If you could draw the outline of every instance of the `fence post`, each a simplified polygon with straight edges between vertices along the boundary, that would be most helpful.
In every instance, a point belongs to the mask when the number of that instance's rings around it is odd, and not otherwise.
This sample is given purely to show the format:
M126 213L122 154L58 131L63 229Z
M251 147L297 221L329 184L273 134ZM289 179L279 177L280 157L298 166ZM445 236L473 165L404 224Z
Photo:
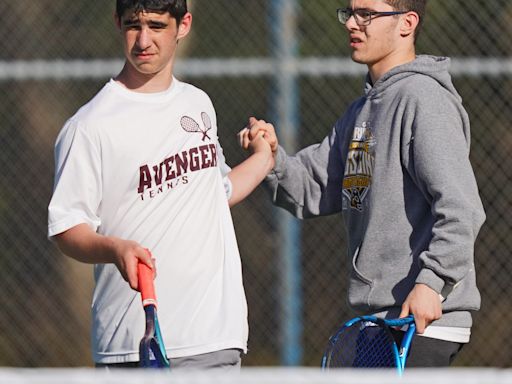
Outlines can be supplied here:
M270 0L271 4L268 19L272 32L272 54L275 64L273 94L271 107L273 120L275 124L281 144L288 152L293 153L297 150L297 140L299 125L299 103L296 62L298 49L297 44L297 0ZM278 237L281 241L279 253L281 281L279 307L281 311L280 316L280 356L281 364L287 366L301 365L303 352L302 341L302 299L301 282L302 278L301 265L301 231L300 222L279 208L275 214L278 221Z

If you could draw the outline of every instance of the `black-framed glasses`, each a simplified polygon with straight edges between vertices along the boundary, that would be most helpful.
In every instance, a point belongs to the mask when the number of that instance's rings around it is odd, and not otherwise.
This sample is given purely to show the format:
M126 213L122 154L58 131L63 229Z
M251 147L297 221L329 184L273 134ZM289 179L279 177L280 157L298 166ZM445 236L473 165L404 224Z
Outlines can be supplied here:
M361 26L365 26L369 25L374 18L384 16L390 16L403 14L409 11L385 11L387 12L372 11L365 9L361 9L341 8L337 9L337 13L338 19L340 23L345 25L350 18L350 17L354 16L357 25Z

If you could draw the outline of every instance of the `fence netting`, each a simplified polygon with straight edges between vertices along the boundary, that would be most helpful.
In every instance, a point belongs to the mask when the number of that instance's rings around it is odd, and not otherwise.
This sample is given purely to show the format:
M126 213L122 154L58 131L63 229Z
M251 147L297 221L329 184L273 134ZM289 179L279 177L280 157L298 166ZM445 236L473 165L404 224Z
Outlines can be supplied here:
M47 238L47 208L53 184L53 144L64 122L97 92L113 73L111 63L122 59L121 43L113 20L114 0L22 0L0 2L2 47L0 51L0 114L2 175L0 181L0 366L67 367L92 365L89 338L92 268L64 257ZM184 64L180 78L202 88L210 95L217 111L220 137L228 163L236 165L246 156L238 147L236 135L251 115L271 121L280 121L284 103L292 102L287 123L277 127L278 135L290 136L289 147L298 149L322 139L351 101L362 93L365 68L350 65L346 31L336 20L336 8L347 5L341 0L189 0L194 17L193 32L179 48L179 61L199 63L197 73ZM472 160L488 219L479 236L475 251L477 276L482 295L482 310L476 314L471 343L462 350L456 365L510 367L512 362L511 293L512 257L512 165L509 158L512 147L512 2L508 0L429 0L427 19L418 41L418 52L453 57L458 69L452 75L472 121ZM298 221L272 207L266 191L261 186L247 200L232 209L242 259L250 322L249 354L243 360L244 366L287 365L318 366L326 341L337 326L351 315L346 305L345 229L339 216ZM290 294L284 243L296 248L293 298ZM81 63L76 70L87 74L63 76L56 63ZM294 70L312 57L319 65L313 71ZM292 86L284 98L276 88L285 77ZM293 59L297 65L287 72L282 58ZM38 77L32 69L37 64L49 69Z

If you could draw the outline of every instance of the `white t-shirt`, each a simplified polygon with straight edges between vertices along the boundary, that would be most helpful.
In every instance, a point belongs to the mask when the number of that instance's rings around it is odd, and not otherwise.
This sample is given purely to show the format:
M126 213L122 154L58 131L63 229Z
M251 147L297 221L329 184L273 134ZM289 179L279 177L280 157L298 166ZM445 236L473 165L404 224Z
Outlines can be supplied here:
M217 136L216 115L210 99L204 92L190 85L173 79L171 87L163 93L146 94L131 92L112 80L68 121L58 137L55 150L56 172L54 192L49 208L49 237L54 236L84 222L100 234L133 240L150 249L156 259L157 273L155 284L158 301L159 320L168 356L172 358L206 353L229 348L238 348L246 351L248 333L246 301L242 282L241 265L234 229L226 196L231 186L226 176L230 169L226 164ZM92 304L93 329L92 340L94 361L101 363L138 361L138 346L144 332L145 322L140 295L128 286L113 263L94 266L96 284Z

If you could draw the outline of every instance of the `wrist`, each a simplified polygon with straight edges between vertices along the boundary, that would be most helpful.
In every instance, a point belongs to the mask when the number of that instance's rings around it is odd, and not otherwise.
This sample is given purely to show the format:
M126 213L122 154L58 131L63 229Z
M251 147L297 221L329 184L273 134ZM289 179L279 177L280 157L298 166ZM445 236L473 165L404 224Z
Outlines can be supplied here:
M97 249L96 251L100 258L104 263L108 263L117 264L118 260L117 261L117 256L119 253L119 249L120 247L119 240L121 240L114 237L98 235L99 236L99 240L97 244Z
M440 294L443 289L445 285L445 281L440 277L436 273L430 269L426 268L421 270L416 279L416 284L422 284L427 286L434 291L439 294Z

